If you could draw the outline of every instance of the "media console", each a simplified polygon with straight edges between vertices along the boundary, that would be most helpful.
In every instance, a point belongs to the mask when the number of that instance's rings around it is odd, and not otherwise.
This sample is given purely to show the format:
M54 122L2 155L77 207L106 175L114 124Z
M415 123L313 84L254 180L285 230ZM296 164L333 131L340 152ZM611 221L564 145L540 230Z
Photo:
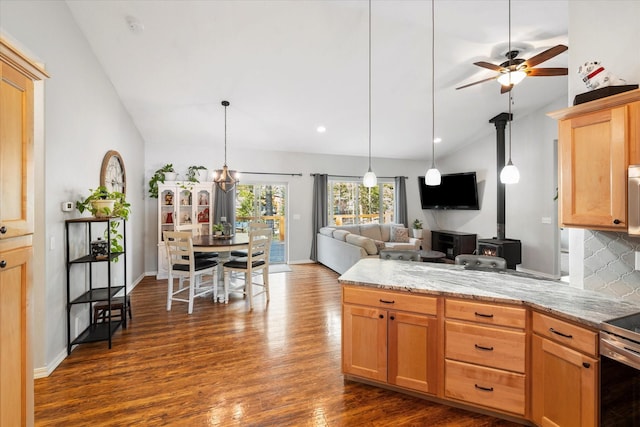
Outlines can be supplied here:
M432 242L432 250L442 252L446 254L447 259L454 260L457 255L462 254L473 254L476 248L477 235L468 233L442 230L431 230Z

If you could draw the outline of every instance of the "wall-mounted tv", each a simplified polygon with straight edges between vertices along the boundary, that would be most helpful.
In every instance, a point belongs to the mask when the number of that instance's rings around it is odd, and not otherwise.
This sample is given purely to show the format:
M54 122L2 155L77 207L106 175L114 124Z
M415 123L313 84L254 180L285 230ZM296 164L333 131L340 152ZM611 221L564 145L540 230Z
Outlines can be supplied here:
M464 172L466 173L443 174L440 186L427 186L424 180L424 176L418 177L421 205L422 209L432 209L443 210L448 209L471 210L479 210L479 203L477 187L476 172Z

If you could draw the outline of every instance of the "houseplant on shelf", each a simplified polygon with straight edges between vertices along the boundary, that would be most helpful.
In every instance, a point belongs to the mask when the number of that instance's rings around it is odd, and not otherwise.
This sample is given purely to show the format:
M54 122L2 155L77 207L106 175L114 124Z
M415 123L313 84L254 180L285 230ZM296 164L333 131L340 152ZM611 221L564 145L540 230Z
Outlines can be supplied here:
M154 174L149 181L149 194L151 198L158 198L158 183L164 183L165 180L172 181L177 178L177 174L174 169L172 164L165 164L164 166L154 172Z
M125 193L115 192L109 192L106 187L101 186L94 190L89 189L90 193L84 200L76 201L76 209L81 213L87 211L97 218L120 218L128 221L130 210L130 204L126 200ZM123 246L122 242L123 236L119 229L120 222L116 219L109 222L110 227L104 230L104 234L105 238L111 237L111 252L123 252Z
M422 239L423 235L423 222L416 218L412 224L412 234L414 238Z
M202 166L189 166L187 172L187 180L194 183L203 182L207 181L208 177L208 171L206 167Z

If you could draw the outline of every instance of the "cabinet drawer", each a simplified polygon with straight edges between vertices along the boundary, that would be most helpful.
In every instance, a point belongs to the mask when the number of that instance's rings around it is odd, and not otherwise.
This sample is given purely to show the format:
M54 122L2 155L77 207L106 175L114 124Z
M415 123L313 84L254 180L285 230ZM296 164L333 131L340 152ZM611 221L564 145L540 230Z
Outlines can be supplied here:
M595 357L598 357L598 333L585 328L551 317L533 311L532 321L533 331L537 334L553 341Z
M446 360L445 365L445 397L521 415L525 414L525 379L524 375L452 361Z
M345 286L343 289L343 302L347 303L363 305L381 308L408 311L424 314L436 315L437 311L437 298L410 294L409 292L397 292L368 289L364 287L355 287Z
M447 320L445 324L446 338L445 357L448 358L521 373L525 373L525 350L526 336L525 332L494 328Z
M447 318L452 318L477 322L485 324L519 328L524 329L526 321L526 308L504 306L459 300L453 300L447 299L445 303L445 314Z

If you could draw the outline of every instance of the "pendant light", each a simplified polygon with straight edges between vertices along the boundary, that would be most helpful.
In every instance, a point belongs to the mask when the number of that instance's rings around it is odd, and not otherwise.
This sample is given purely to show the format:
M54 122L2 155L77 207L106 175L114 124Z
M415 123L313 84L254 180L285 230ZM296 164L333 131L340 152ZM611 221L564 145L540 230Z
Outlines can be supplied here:
M500 76L497 80L502 86L509 87L513 87L519 83L527 76L526 72L520 69L512 69L512 62L516 55L511 56L512 52L511 47L511 0L509 0L508 3L508 61L508 71Z
M222 105L224 106L225 135L224 144L224 163L223 168L215 171L215 176L214 181L218 187L225 193L233 189L238 182L237 177L237 172L233 170L229 170L227 164L227 107L231 104L227 101L222 101Z
M515 184L519 182L520 176L519 172L516 166L512 164L511 153L511 138L512 132L511 128L512 116L511 112L512 98L512 90L509 93L509 134L508 149L509 157L507 165L503 168L500 174L500 181L504 184Z
M425 183L429 186L438 186L441 182L441 176L440 172L435 165L435 86L434 82L435 64L435 57L434 53L435 47L435 33L434 4L434 0L432 0L432 11L431 15L432 21L432 47L431 51L432 67L431 77L432 111L432 136L431 140L432 152L432 163L425 176Z
M371 0L369 0L369 18L368 27L369 49L368 53L369 59L369 63L368 65L369 71L368 82L369 80L368 87L369 120L368 129L368 158L369 166L367 171L363 178L363 185L369 188L373 187L377 185L377 178L371 167Z

